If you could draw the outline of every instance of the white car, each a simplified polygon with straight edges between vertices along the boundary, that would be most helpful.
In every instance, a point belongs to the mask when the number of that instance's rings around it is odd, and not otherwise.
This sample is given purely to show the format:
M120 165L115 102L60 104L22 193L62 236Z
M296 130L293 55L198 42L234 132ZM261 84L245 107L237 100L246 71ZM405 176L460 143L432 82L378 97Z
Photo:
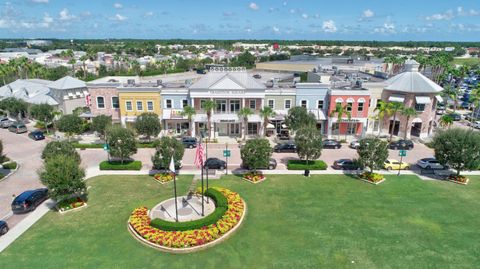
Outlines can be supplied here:
M480 121L476 121L472 123L471 122L471 126L474 128L480 129Z
M360 145L359 141L352 141L349 145L350 148L354 149L358 149Z
M425 169L444 169L444 167L437 159L433 158L426 158L418 160L417 165L422 168Z

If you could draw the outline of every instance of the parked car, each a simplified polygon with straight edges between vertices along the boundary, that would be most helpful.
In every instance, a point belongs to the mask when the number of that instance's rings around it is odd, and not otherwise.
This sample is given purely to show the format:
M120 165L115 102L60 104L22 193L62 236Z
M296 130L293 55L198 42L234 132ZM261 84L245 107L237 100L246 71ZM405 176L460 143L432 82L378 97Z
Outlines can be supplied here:
M36 141L45 139L45 137L42 131L37 131L39 130L31 132L28 135L28 137L34 140L36 140Z
M291 142L287 142L289 143L284 143L275 145L273 149L273 151L279 153L286 152L290 152L294 153L297 152L297 148L295 144Z
M11 126L14 122L9 119L10 118L5 117L1 117L0 120L0 127L3 128L7 128Z
M323 148L339 149L342 146L340 142L336 140L330 139L328 139L323 141Z
M257 74L253 75L253 78L258 79L262 78L261 77L261 75L260 74Z
M208 158L205 162L205 167L209 169L218 169L222 170L226 168L226 162L217 158Z
M341 159L334 161L334 162L332 166L335 169L340 170L338 169L345 170L356 170L360 169L360 168L359 164L350 159Z
M401 162L401 163L397 160L393 159L389 159L384 162L384 168L387 170L408 170L409 168L409 164L405 162Z
M12 208L13 213L24 213L32 211L39 205L48 198L48 192L47 188L40 188L42 189L30 190L26 191L17 196L13 201L11 205L11 210Z
M353 149L358 149L360 145L360 142L358 141L352 141L351 143L350 141L349 147Z
M16 134L24 133L28 131L26 127L23 123L21 123L15 122L17 123L12 123L8 128L9 131L11 132L18 133Z
M6 234L8 232L9 228L6 222L4 221L0 221L0 236Z
M474 128L480 129L480 121L476 121L472 123L471 126Z
M399 150L410 150L414 148L414 143L410 140L406 140L400 139L402 140L394 141L390 142L389 147L390 149Z
M417 161L417 166L424 169L444 169L444 167L437 159L433 158L424 158Z
M274 170L277 166L277 161L275 159L271 158L270 157L269 162L267 167L258 167L257 169L263 170L267 169L270 170ZM251 167L245 166L242 162L241 167L247 169L249 169L250 171Z
M182 140L182 144L187 148L189 148L191 149L196 147L197 145L197 139L194 137L182 137L181 142Z
M460 121L462 117L461 116L460 114L456 113L450 113L446 115L450 116L454 121Z

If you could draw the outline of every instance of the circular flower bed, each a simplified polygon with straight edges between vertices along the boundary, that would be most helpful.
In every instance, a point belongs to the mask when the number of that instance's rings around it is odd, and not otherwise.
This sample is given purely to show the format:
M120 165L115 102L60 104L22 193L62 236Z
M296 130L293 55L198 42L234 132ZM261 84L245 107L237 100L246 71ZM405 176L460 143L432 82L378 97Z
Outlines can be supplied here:
M130 228L136 237L140 237L142 241L146 240L149 245L168 251L175 252L182 252L179 250L184 250L206 245L223 237L232 232L234 227L238 226L243 219L245 211L245 204L238 193L222 188L214 188L224 195L227 200L228 207L224 214L216 223L197 229L182 231L166 231L150 226L151 220L148 214L148 209L145 207L141 207L134 210L131 215L128 222Z
M166 172L164 173L158 173L153 176L153 178L157 181L161 183L166 183L172 181L174 178L174 174L170 172Z
M379 184L385 180L384 176L381 174L368 172L364 172L360 174L359 173L358 177L363 180L374 184Z
M251 171L253 172L248 172L243 175L243 178L248 181L255 183L265 180L266 177L260 172L259 171L255 172Z
M449 180L454 182L457 183L464 184L466 185L468 183L469 179L468 177L461 175L450 175L448 178Z

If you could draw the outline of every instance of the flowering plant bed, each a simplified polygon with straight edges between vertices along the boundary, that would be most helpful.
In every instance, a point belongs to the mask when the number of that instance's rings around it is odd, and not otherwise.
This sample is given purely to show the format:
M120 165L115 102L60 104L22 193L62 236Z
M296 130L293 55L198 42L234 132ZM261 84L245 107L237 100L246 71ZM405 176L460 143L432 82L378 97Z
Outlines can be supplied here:
M364 172L358 175L358 176L360 180L376 185L377 185L385 181L385 179L383 175L376 173Z
M72 198L65 200L64 200L58 203L57 204L58 211L63 214L64 213L77 210L81 208L86 207L87 205L86 201L85 201L79 197L74 197L76 198Z
M255 172L251 171L253 172L248 172L243 175L243 179L252 183L259 183L265 180L266 179L265 175L264 175L260 172L259 171Z
M223 194L227 201L227 209L222 217L216 223L196 229L181 231L168 231L159 229L151 226L151 220L148 214L148 209L145 207L141 207L134 210L131 215L128 222L129 229L134 237L143 243L161 250L169 252L178 253L190 252L210 246L225 238L238 227L243 220L245 214L246 206L239 194L224 188L214 188Z
M170 172L166 172L164 173L158 173L153 176L154 180L162 184L169 183L167 182L173 181L174 177L174 174Z
M461 175L450 175L448 178L449 181L459 184L466 185L468 184L469 180L470 179L465 176Z

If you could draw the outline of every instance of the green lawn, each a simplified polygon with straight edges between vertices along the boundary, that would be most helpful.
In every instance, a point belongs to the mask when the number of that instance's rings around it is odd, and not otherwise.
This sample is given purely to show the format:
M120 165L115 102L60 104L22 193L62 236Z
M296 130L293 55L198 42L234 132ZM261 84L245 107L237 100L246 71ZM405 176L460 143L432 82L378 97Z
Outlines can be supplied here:
M480 58L454 58L453 62L454 64L463 65L469 65L480 64Z
M248 212L245 221L237 232L225 242L208 250L182 255L166 254L144 246L134 240L127 231L126 225L130 212L137 206L145 205L149 207L172 195L172 184L161 185L146 176L104 176L89 180L90 190L90 200L87 208L66 215L50 212L28 231L16 242L0 255L0 268L252 268L454 268L473 268L480 263L480 178L475 178L467 187L448 182L422 181L415 176L388 177L386 183L376 186L345 176L333 175L312 176L309 180L299 176L269 176L266 181L255 185L232 176L218 180L212 180L212 185L227 187L240 193L248 205ZM191 177L182 177L178 182L179 190L184 194L191 182Z

